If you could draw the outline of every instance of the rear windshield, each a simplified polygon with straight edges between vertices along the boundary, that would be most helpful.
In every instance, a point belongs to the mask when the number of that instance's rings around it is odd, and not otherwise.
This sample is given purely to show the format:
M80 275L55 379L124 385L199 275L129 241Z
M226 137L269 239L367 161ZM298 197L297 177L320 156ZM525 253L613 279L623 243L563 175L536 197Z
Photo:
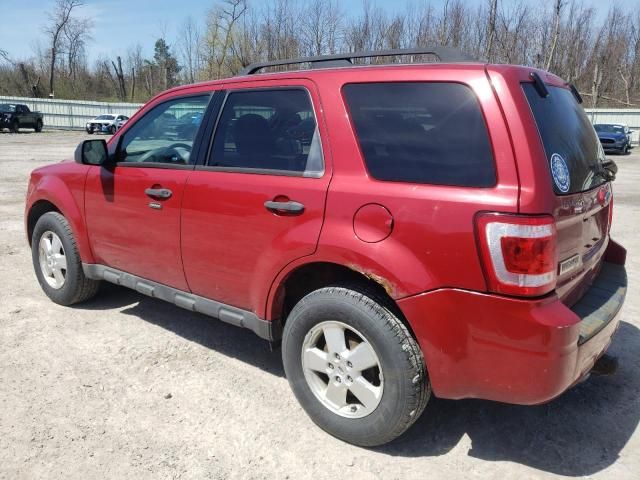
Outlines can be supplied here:
M589 190L605 182L602 163L605 159L599 140L584 110L576 100L570 90L559 87L548 86L549 94L546 98L540 96L532 83L523 83L523 88L533 114L545 151L551 174L551 180L556 194L570 194Z
M349 84L344 87L344 95L367 168L372 177L380 180L475 187L490 187L496 184L495 168L486 126L477 100L471 89L461 84L432 82L422 83L397 82L384 83Z

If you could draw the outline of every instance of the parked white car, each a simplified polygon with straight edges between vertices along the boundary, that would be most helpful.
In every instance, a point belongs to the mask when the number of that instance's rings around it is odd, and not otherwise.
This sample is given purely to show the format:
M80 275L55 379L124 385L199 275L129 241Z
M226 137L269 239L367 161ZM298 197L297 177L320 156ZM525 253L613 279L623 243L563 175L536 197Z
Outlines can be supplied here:
M112 134L115 134L118 129L129 119L129 117L121 114L102 114L87 122L85 127L87 134L92 134L95 132L100 132Z

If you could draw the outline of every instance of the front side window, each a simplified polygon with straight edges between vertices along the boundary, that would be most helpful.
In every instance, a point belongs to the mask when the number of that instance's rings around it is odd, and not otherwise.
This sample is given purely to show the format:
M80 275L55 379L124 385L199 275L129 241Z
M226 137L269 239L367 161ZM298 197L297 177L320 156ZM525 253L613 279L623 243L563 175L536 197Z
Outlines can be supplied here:
M496 175L492 152L484 119L474 92L463 84L436 82L397 82L393 83L367 83L346 85L343 90L353 126L368 170L374 179L389 181L476 187L490 187L496 184Z
M319 136L316 121L309 95L304 89L275 89L231 92L227 97L216 131L208 166L226 169L261 170L299 174L303 176L320 176L324 170Z
M192 163L191 154L193 143L209 101L210 94L180 98L165 102L155 107L138 120L125 134L121 144L118 157L120 162L151 163L156 163L178 165L186 165Z

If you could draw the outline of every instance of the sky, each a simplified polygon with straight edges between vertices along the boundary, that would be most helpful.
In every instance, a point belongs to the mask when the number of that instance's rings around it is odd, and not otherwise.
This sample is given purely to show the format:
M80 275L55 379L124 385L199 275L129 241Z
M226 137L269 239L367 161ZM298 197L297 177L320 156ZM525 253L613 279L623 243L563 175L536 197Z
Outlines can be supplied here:
M89 44L88 55L90 63L103 56L112 58L119 54L124 55L127 49L139 43L142 47L145 55L150 56L156 39L164 32L170 45L175 42L180 26L189 15L197 20L204 16L209 8L215 4L215 0L85 0L85 5L78 10L79 15L92 18L94 22L93 39ZM22 59L32 57L38 41L45 45L42 29L47 21L47 14L52 8L55 0L0 0L0 47L8 52L13 59ZM585 4L589 4L597 8L599 16L604 16L609 5L615 2L629 12L632 8L640 9L640 0L584 0ZM404 9L407 0L373 0L373 2L391 13L396 9ZM346 15L356 15L361 11L362 0L339 0ZM534 6L554 3L553 0L528 0ZM475 6L487 0L466 0ZM445 0L432 0L432 5L443 4ZM250 0L253 4L258 4L261 0Z

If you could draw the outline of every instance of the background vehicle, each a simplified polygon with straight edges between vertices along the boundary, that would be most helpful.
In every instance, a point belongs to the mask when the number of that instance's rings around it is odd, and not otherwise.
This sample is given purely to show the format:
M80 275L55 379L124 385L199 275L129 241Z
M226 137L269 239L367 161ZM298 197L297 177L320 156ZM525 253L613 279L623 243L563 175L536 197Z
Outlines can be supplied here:
M127 121L129 117L121 114L102 114L87 122L85 127L87 134L92 134L96 132L115 134L119 127L123 125L123 122Z
M284 369L292 390L313 421L334 436L362 446L380 445L401 435L421 415L431 394L444 398L480 398L525 405L547 402L596 371L611 371L615 362L603 356L617 327L626 291L625 249L610 238L614 168L607 161L574 89L553 74L526 67L467 62L459 53L440 47L428 51L449 64L352 66L352 57L425 54L423 49L319 57L252 65L239 77L173 89L149 101L109 142L87 139L77 148L74 160L33 171L26 204L26 227L38 282L53 301L66 306L94 296L102 279L248 329L275 344L281 341ZM309 62L312 70L256 75L260 69Z
M127 122L129 119L129 117L123 116L119 116L116 120L116 129L118 130L124 126Z
M43 125L43 115L39 112L31 112L27 105L21 104L14 104L6 103L4 104L0 104L0 130L7 127L12 133L17 133L20 128L32 128L38 133L42 131Z
M595 124L594 127L597 133L600 142L605 152L614 152L622 154L629 154L631 146L630 133L628 127L618 124Z

